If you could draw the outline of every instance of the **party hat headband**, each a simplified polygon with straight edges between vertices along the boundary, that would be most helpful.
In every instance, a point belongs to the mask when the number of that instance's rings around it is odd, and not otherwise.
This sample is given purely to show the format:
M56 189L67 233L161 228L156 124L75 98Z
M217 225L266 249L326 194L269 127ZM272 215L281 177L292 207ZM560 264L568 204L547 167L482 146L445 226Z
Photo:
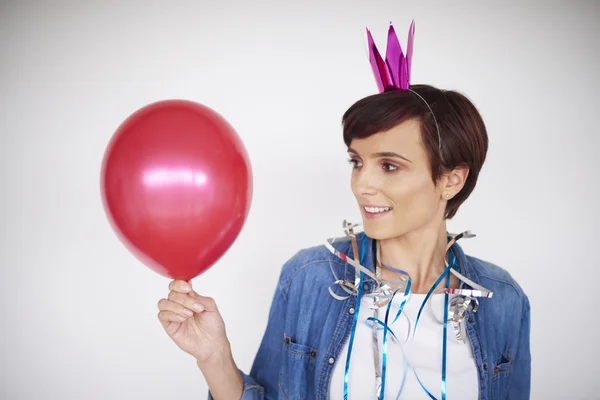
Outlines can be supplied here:
M369 58L378 87L380 92L396 89L407 90L410 88L410 77L415 25L413 20L409 30L406 55L403 52L394 28L391 23L388 32L388 39L386 53L384 61L375 44L370 31L367 28L369 54Z
M391 22L388 32L388 37L385 60L384 61L374 42L371 32L367 28L369 59L380 93L393 90L406 90L412 92L422 100L429 109L436 125L438 138L438 149L442 158L441 147L441 136L439 126L437 120L429 103L418 93L410 88L410 81L415 25L414 19L410 26L408 35L407 46L405 55L400 44L394 28Z

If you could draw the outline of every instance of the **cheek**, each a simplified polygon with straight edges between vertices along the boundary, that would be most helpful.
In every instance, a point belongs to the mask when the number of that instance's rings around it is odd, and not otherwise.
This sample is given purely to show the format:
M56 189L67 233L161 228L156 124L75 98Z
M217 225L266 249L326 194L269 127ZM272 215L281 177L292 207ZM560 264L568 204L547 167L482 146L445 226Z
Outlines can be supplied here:
M356 183L356 175L355 171L352 171L351 175L350 184L352 192L356 195L357 194Z
M436 212L436 193L435 186L431 180L426 177L415 177L412 179L407 179L402 183L391 185L388 189L387 193L390 198L396 205L396 213L399 218L408 219L414 219L419 220L427 217Z
M400 179L390 182L386 186L385 190L387 194L393 201L399 203L397 204L416 203L422 201L434 196L435 188L432 182L428 181L426 177L416 176L412 176L407 174Z

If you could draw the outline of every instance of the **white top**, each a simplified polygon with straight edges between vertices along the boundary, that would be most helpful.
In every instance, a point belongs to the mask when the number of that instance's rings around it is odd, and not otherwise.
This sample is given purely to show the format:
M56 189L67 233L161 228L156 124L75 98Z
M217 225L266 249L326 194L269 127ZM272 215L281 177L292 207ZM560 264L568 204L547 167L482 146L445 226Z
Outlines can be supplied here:
M412 370L413 366L421 382L435 398L441 399L442 337L443 333L444 299L444 294L432 295L423 309L413 341L412 333L419 309L425 298L426 294L412 294L404 308L403 315L390 327L399 339L399 343L394 343L388 333L387 367L385 389L385 399L396 399L401 385L404 367L403 362L402 347L406 354L408 369L404 386L400 399L429 400L430 398L418 382ZM373 310L369 308L373 305L373 297L363 296L361 303L350 363L348 393L348 399L376 399L375 388L375 371L372 329L365 323L367 318L373 316ZM457 340L451 324L448 324L447 333L446 395L448 400L457 399L466 400L478 398L478 378L476 365L468 337L463 343ZM349 338L335 363L329 394L331 399L343 399L344 389L344 374L349 342ZM398 310L398 306L403 296L400 292L395 296L388 323L392 322ZM380 361L383 348L383 329L378 330ZM379 320L385 321L385 306L379 310ZM410 333L407 317L410 321ZM405 342L409 334L409 340Z

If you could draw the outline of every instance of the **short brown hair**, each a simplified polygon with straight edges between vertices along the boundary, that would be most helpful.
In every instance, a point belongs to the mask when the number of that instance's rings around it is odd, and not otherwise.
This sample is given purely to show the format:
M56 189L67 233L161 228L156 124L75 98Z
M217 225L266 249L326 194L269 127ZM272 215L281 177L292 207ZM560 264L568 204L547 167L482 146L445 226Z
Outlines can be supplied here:
M344 114L342 120L344 142L349 147L352 140L365 138L377 133L389 130L407 120L414 119L421 121L421 135L430 163L433 181L437 182L444 172L448 172L459 166L468 166L469 174L462 190L448 202L445 214L446 219L453 218L459 207L469 196L475 187L481 169L486 157L488 146L487 130L481 116L471 101L463 94L450 90L443 90L427 85L412 85L411 89L420 95L423 99L410 91L404 90L392 90L366 97L353 104ZM435 119L439 126L441 141L441 151L439 151L439 141ZM431 114L432 110L436 119Z

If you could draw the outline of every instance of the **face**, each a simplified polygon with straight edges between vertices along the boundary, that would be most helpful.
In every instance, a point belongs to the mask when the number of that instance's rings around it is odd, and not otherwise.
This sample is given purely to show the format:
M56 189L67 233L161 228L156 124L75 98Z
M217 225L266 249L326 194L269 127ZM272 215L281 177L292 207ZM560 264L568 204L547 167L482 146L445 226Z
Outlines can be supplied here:
M364 139L356 139L351 142L349 150L350 161L353 167L351 182L352 189L361 210L365 232L369 237L382 240L397 237L422 228L442 222L446 203L443 198L446 194L445 177L436 185L432 180L429 160L421 139L420 122L413 120L408 120L388 131L376 134Z

